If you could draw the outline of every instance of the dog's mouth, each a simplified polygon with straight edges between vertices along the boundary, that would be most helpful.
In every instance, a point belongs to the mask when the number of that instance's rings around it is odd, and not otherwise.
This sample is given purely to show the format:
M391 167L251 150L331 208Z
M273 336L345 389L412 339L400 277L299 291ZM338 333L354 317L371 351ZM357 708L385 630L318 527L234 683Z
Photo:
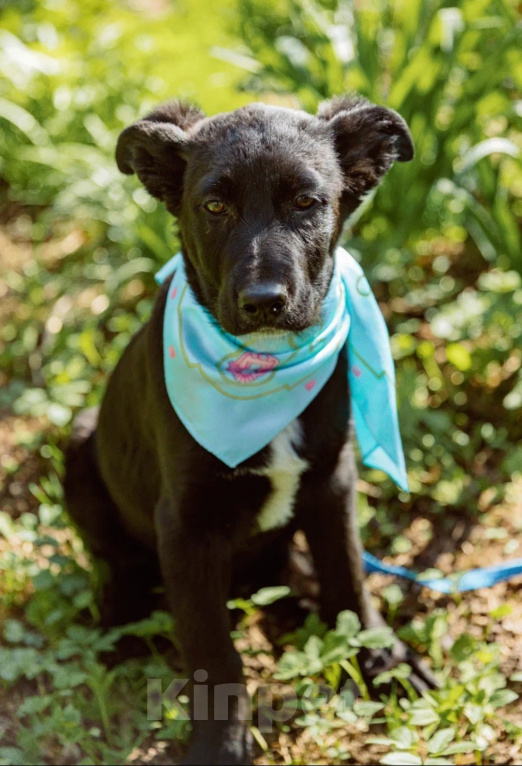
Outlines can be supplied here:
M257 334L274 339L281 338L290 333L295 334L302 332L319 323L321 318L321 302L316 306L316 302L312 296L307 300L301 301L299 305L293 307L269 321L258 321L246 320L235 312L231 316L226 312L217 312L218 322L226 332L239 337L251 334Z
M253 335L265 337L273 340L282 339L290 334L298 334L308 329L318 323L318 319L315 317L307 321L295 322L289 322L276 327L262 324L246 327L242 326L229 329L224 323L222 326L225 331L232 335L242 338L245 336Z
M255 334L263 336L267 336L274 339L283 338L288 335L289 332L296 332L293 328L291 330L285 329L278 329L266 326L255 331Z

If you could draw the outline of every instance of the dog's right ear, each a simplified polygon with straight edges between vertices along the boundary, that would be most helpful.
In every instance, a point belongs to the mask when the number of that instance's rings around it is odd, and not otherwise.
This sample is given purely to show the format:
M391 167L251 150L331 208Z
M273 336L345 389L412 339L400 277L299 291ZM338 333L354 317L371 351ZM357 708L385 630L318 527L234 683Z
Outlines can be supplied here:
M187 157L193 142L191 131L205 116L201 109L179 101L174 101L160 107L144 118L124 130L119 137L116 150L116 159L119 170L126 174L136 173L151 195L165 202L170 212L177 214L182 194L184 169Z

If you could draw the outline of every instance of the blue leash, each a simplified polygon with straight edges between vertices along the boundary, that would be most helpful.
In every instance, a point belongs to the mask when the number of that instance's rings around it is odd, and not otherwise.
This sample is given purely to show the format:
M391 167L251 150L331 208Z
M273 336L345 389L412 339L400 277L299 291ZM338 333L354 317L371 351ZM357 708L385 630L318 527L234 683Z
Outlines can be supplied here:
M456 574L449 577L435 578L431 577L427 578L421 574L416 574L404 567L384 563L368 552L363 552L363 559L367 574L376 572L401 577L438 592L448 594L490 587L499 582L505 581L522 574L522 558L514 559L504 563L481 568L477 568L461 574Z

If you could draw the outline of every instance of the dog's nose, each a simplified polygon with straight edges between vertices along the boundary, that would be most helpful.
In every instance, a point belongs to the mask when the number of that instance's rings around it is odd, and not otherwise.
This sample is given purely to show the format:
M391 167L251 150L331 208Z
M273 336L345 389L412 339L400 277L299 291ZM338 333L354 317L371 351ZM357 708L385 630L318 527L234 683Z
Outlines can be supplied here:
M278 283L271 282L257 284L240 292L238 298L240 310L253 319L258 319L262 318L271 319L281 313L285 306L287 301L287 295L284 286Z

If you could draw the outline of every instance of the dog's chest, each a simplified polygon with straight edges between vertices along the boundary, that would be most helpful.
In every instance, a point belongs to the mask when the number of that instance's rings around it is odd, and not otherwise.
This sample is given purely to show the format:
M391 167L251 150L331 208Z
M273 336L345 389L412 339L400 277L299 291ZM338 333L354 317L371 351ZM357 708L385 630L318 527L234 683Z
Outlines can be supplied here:
M249 473L260 476L264 476L270 481L271 490L257 517L257 523L260 531L266 531L276 527L283 526L291 519L302 473L309 467L309 463L297 454L297 449L301 446L303 437L301 424L297 418L274 438L269 446L269 461L267 466L257 469L247 469Z

